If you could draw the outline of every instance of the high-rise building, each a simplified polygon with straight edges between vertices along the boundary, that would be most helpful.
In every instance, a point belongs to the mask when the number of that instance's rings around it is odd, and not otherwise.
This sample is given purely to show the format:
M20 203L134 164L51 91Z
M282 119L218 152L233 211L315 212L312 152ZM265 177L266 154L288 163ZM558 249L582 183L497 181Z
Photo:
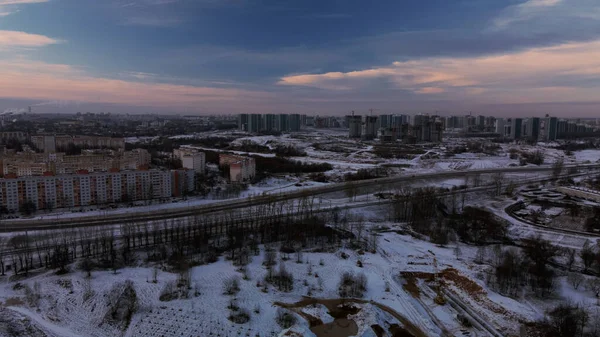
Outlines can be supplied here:
M248 131L249 115L250 114L239 114L238 117L238 129L241 131Z
M384 114L386 115L379 115L379 126L384 129L389 128L392 126L392 118L395 116L388 114Z
M257 133L261 131L262 123L262 115L258 114L250 114L248 120L248 128L246 131L250 133Z
M512 118L510 128L510 138L514 140L520 139L522 135L522 126L523 122L522 118Z
M540 118L536 117L532 117L527 120L525 126L525 131L523 135L528 139L531 141L538 141L538 140L540 136L540 131L541 125Z
M365 140L370 140L374 139L377 135L377 116L365 116L365 118L364 122L362 126L363 126L362 138Z
M478 130L483 131L485 127L485 116L479 115L476 118L476 125Z
M288 129L284 131L295 132L299 132L301 128L302 123L300 114L292 114L290 115L289 116L289 120Z
M352 138L361 138L362 130L362 116L358 115L351 115L346 117L349 129L349 137Z
M272 114L264 114L262 120L262 126L261 130L267 132L271 132L276 130L276 115Z
M546 141L554 141L557 139L558 129L558 119L555 117L548 117L545 119L544 130L544 137Z

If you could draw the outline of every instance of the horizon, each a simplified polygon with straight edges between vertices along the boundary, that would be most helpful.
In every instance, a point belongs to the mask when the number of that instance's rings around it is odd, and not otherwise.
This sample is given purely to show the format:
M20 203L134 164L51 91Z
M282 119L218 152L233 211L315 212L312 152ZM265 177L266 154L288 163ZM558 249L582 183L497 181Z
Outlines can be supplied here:
M36 113L73 113L85 111L139 114L207 115L249 113L291 113L338 116L375 109L378 114L419 114L462 115L472 110L473 114L508 118L522 116L541 117L547 114L561 118L596 118L600 108L600 2L588 0L513 0L502 2L463 0L450 2L440 0L366 3L359 1L312 1L199 0L109 0L101 2L69 0L0 0L0 110L33 108Z

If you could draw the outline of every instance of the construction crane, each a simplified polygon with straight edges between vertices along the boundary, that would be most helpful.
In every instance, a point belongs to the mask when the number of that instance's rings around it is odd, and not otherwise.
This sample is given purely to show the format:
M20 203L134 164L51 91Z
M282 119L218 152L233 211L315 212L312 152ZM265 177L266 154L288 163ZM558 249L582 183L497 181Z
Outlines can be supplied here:
M432 255L433 259L433 263L434 271L433 278L436 295L435 299L434 297L434 302L439 305L445 305L446 303L445 296L444 298L443 291L443 280L439 277L438 272L438 267L436 255L430 250L427 251Z

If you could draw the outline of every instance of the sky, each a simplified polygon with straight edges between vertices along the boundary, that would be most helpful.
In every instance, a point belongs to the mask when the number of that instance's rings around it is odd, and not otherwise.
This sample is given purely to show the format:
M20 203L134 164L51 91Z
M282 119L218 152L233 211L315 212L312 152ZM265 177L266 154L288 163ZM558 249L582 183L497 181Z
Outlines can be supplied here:
M34 112L83 112L208 114L231 113L273 113L346 114L352 111L363 113L371 109L379 113L484 114L502 116L542 116L548 114L564 117L595 117L600 115L600 0L590 0L198 0L0 0L0 110L32 108Z

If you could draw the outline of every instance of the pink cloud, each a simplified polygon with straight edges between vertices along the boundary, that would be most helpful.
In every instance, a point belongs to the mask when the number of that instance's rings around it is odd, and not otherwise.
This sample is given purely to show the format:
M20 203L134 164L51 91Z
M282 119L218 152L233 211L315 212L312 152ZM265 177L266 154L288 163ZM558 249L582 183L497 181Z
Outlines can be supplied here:
M53 44L59 43L60 41L43 35L24 33L26 32L12 31L0 30L0 49L4 48L19 47L23 47L27 48L34 47L40 47Z
M328 89L343 88L356 91L372 86L371 79L384 78L399 89L410 91L418 94L446 92L449 99L459 99L463 96L494 99L501 97L506 98L510 103L513 98L520 97L526 92L531 94L531 99L549 99L553 101L564 101L572 98L572 92L577 88L579 98L588 101L598 100L597 93L600 89L600 40L587 42L563 44L551 47L534 48L516 53L478 57L455 58L445 57L432 58L401 62L395 62L389 66L343 73L339 72L319 74L285 76L277 83L283 85L306 86ZM543 88L558 87L553 83L564 77L594 79L588 91L577 87L567 92L566 87L552 89L553 96L544 94L551 90Z
M50 0L0 0L0 6L5 5L19 5L23 4L40 3L48 2Z
M48 64L23 60L0 61L0 97L23 99L75 101L97 103L107 103L146 106L179 107L187 107L208 102L234 102L238 101L251 102L260 102L271 97L269 93L237 89L229 89L180 85L155 83L145 83L104 78L99 78L88 76L82 71L67 65Z
M441 88L433 87L425 87L415 90L416 93L421 94L436 94L445 92L445 89Z

